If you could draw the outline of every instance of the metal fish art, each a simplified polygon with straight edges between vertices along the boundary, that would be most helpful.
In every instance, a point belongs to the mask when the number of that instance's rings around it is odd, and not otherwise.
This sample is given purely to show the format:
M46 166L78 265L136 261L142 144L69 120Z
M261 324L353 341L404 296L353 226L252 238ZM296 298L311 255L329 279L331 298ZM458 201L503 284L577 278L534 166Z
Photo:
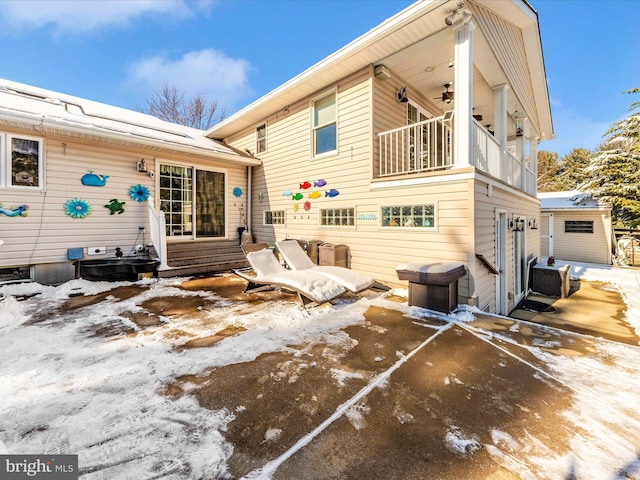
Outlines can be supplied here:
M327 183L324 179L320 179L316 181L315 180L313 186L317 188L325 186Z
M311 208L311 203L308 201L307 200L304 204L304 207L303 207L305 211L309 211Z
M301 189L307 189L311 187L313 185L310 182L306 181L305 182L300 184L299 187Z
M329 189L331 190L325 191L325 197L328 197L332 198L338 196L340 192L338 190L334 189Z
M297 194L292 195L292 199L295 201L301 200L303 198L303 194L298 192L299 193L295 193Z
M323 195L318 191L317 190L308 194L308 198L312 199L316 199L321 197Z
M282 193L282 196L292 196L293 194L294 193L290 190L287 190Z

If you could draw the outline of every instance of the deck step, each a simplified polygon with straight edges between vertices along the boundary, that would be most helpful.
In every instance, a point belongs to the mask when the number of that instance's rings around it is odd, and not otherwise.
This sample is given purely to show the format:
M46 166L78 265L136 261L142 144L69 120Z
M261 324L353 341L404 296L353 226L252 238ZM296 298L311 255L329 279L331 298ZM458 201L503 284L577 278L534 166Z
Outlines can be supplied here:
M158 272L158 277L165 277L189 275L200 275L218 273L239 268L245 268L249 266L245 256L237 240L213 240L209 241L200 241L173 243L167 244L167 264L172 268Z

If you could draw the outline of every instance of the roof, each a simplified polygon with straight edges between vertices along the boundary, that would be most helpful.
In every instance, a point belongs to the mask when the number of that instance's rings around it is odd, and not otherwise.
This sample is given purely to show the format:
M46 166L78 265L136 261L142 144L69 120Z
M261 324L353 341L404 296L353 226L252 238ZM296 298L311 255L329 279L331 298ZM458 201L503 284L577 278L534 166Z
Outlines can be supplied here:
M432 49L429 40L444 29L445 18L460 0L421 0L408 7L321 61L209 129L205 135L211 138L224 139L247 128L251 128L277 112L300 100L313 95L353 73L369 66L383 63L391 58L415 57L416 46L422 46L419 51L426 54ZM520 83L532 84L523 95L536 99L523 106L529 118L539 120L538 130L542 140L554 137L546 83L546 76L536 12L529 4L520 0L467 0L468 5L474 8L474 17L486 17L486 11L495 17L476 26L480 30L489 23L498 26L497 41L505 36L501 29L507 26L522 30L522 38L517 43L521 48L517 55L508 55L510 61L521 62L514 71L529 72L531 79L508 82L515 88L521 88ZM401 72L401 77L412 84L413 78L408 77L408 72ZM493 65L491 71L501 70ZM446 51L447 58L451 57L451 52ZM414 73L424 73L422 68ZM442 83L438 83L437 88L441 89Z
M572 191L538 193L538 197L541 201L541 210L610 210L611 206L592 197L591 193L585 193L574 190Z
M62 135L122 145L134 145L158 150L210 157L229 162L251 165L259 165L260 161L214 140L204 137L202 130L167 122L146 114L3 79L0 79L0 125L29 129L36 132Z

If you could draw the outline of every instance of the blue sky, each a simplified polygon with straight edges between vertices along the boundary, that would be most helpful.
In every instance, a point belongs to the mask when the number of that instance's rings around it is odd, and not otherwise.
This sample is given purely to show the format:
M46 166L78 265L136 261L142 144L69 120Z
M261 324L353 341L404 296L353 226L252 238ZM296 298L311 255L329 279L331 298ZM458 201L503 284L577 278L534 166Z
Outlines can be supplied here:
M230 115L324 58L412 3L407 0L327 0L271 1L228 0L208 1L152 0L72 1L0 0L0 77L135 110L166 82L189 94L200 93L219 101ZM623 91L640 86L640 52L636 33L640 22L640 0L529 0L539 15L556 140L543 142L539 148L565 155L575 148L595 148L610 125L628 114L628 107L638 96L622 95Z

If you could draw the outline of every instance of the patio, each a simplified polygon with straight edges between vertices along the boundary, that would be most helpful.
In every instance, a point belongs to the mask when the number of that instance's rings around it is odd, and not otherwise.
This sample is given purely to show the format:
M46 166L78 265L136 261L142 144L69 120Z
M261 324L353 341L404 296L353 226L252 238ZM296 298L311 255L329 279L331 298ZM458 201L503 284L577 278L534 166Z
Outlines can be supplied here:
M234 276L109 284L74 281L56 288L28 284L0 287L0 333L3 339L3 361L0 370L0 440L14 453L78 453L82 478L274 478L278 479L459 478L636 478L640 471L637 394L640 389L640 347L521 321L466 311L448 317L407 305L404 289L385 294L369 292L310 310L301 309L294 296L276 291L243 296L244 282ZM637 305L630 303L622 322L638 320Z

